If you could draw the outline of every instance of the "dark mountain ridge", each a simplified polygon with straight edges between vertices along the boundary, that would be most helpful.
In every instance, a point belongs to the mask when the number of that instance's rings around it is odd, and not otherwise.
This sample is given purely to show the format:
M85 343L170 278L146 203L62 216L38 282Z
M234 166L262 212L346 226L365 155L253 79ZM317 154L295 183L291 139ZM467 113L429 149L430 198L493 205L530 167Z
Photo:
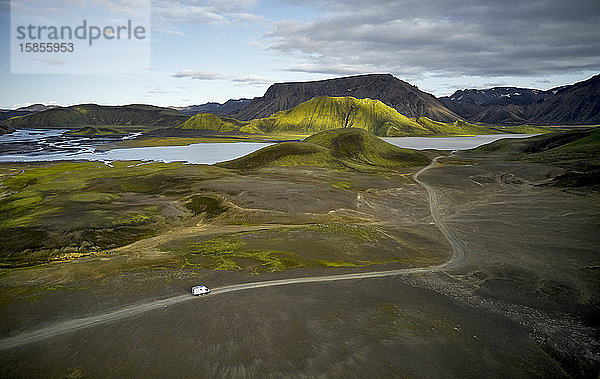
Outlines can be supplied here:
M453 95L439 98L440 102L457 114L469 121L490 124L520 124L527 123L541 125L559 125L596 124L600 123L600 75L596 75L590 79L570 85L553 88L547 91L542 90L511 87L498 87L480 90L472 89L458 90Z
M252 99L248 106L232 116L241 120L247 120L267 117L279 111L290 109L313 98L325 96L332 97L340 97L351 96L358 99L368 98L380 101L408 117L427 117L436 121L451 122L460 118L448 109L433 96L422 91L416 87L389 74L369 74L316 81L276 83L269 87L264 96Z
M587 80L557 89L555 94L551 97L531 104L525 109L525 117L538 123L544 124L600 124L600 74Z
M210 102L198 105L193 105L182 107L173 107L183 114L188 116L192 116L199 113L211 113L220 116L228 116L236 113L247 107L251 100L252 99L243 98L239 99L232 99L228 100L224 103Z
M525 106L552 96L557 90L554 89L545 91L536 89L521 88L515 87L496 87L487 89L470 89L458 90L450 96L442 97L439 98L445 105L447 101L454 102L459 102L465 104L471 104L483 106L506 105L512 104L516 105Z

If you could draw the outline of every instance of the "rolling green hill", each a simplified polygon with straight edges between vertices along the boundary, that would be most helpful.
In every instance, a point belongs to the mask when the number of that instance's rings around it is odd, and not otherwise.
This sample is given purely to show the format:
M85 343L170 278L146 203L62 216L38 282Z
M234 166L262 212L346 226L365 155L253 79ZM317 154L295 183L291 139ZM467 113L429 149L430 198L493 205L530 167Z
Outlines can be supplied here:
M185 129L208 130L223 133L237 131L242 127L248 124L247 122L242 122L232 118L221 117L211 113L198 113L176 127L179 129Z
M506 159L545 163L562 168L565 172L554 178L553 182L557 185L563 187L577 187L594 186L600 188L600 128L571 131L546 134L524 139L503 139L463 153L464 156L477 155L494 156Z
M240 158L218 164L223 167L235 169L255 169L267 166L307 166L343 168L367 172L413 166L425 165L429 163L429 158L420 152L395 146L384 141L367 131L355 128L341 128L321 132L309 137L302 142L284 142L264 148Z
M535 158L540 161L549 162L574 159L578 158L589 159L600 157L600 128L578 130L563 132L551 133L524 139L502 139L486 145L477 148L470 151L470 153L475 154L480 153L502 155L513 155L521 157Z
M188 118L174 109L145 105L105 106L90 104L84 104L67 107L59 107L36 113L12 118L5 122L11 126L17 128L80 128L92 125L135 126L160 127L176 126Z

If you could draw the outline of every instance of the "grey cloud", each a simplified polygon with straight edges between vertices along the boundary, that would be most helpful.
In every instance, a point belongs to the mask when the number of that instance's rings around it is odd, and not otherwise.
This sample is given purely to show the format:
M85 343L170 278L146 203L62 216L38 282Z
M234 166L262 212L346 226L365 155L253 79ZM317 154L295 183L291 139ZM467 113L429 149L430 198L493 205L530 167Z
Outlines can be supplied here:
M387 1L332 0L327 2L301 2L321 9L324 15L313 22L290 20L275 23L268 35L271 40L270 49L300 58L303 62L286 70L332 74L362 73L366 69L373 71L391 72L413 78L423 72L433 73L441 76L462 74L492 76L515 75L541 75L600 69L600 2L595 0L503 1L466 1L458 2L442 0L422 1L409 0Z

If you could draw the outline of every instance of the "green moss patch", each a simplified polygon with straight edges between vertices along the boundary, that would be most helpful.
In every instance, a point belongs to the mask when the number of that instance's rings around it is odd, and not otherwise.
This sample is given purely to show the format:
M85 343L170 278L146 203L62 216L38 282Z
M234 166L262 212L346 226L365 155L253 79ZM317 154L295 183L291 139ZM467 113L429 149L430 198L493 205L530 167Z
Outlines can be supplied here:
M228 171L215 167L157 163L138 165L134 162L113 162L113 168L98 162L65 162L67 163L17 164L18 169L7 170L1 177L2 183L10 192L0 200L0 265L7 267L23 267L52 261L57 257L73 257L93 251L98 251L119 247L154 235L167 228L170 222L183 223L190 216L171 205L200 191L196 185L204 179L230 175ZM195 209L202 209L211 217L218 215L222 208L206 199L197 198Z
M373 264L382 264L397 263L408 267L438 263L443 257L436 256L429 252L422 252L413 247L399 241L387 233L373 226L335 223L293 227L287 227L245 232L218 236L202 240L191 238L176 240L160 246L162 250L182 256L187 264L206 269L242 271L253 273L269 271L279 271L299 267L360 267Z
M247 244L236 235L213 238L209 240L197 243L188 243L186 247L182 250L180 245L180 251L185 257L186 265L215 270L239 271L243 270L252 273L280 271L296 267L300 267L303 265L299 258L292 253L282 251L255 249L248 248Z

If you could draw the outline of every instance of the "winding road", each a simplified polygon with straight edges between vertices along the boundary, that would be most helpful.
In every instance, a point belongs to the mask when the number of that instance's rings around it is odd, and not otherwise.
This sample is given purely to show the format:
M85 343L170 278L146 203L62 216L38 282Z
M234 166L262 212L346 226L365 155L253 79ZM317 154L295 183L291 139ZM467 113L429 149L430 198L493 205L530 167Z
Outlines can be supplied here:
M237 284L214 288L209 296L221 295L226 293L259 288L304 283L311 283L370 278L437 271L453 267L463 261L466 255L466 249L459 239L455 236L441 218L438 206L438 195L432 187L419 179L420 175L435 165L441 156L435 158L429 165L416 172L413 176L414 180L427 191L431 214L436 226L452 246L453 252L451 259L443 264L425 267L334 275L294 278ZM94 316L66 321L43 328L0 340L0 350L4 350L18 347L46 339L55 336L93 326L104 324L117 320L126 318L146 312L192 300L198 298L189 294L168 298L131 306Z

